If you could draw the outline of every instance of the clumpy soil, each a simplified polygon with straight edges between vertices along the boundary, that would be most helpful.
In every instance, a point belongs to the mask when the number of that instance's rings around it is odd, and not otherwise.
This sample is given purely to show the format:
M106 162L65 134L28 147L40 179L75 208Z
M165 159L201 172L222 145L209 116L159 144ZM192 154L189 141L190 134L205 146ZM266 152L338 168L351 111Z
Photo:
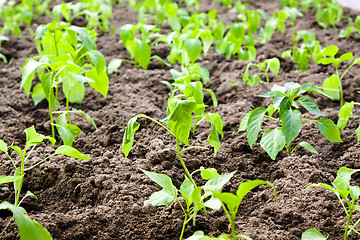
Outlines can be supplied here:
M159 190L158 186L144 175L138 168L166 174L171 177L175 185L179 188L185 174L176 156L174 139L168 134L150 121L139 119L141 126L136 134L134 148L126 159L120 150L125 125L130 118L141 113L157 119L164 119L169 90L159 80L172 81L169 69L156 61L152 61L148 70L134 69L132 65L124 63L115 74L110 74L110 89L106 99L88 87L84 104L71 106L83 110L93 117L98 126L96 131L88 122L75 115L73 119L84 131L75 141L74 147L91 157L89 161L77 160L57 155L25 175L23 190L31 190L39 200L27 199L22 204L31 217L47 228L55 239L178 239L183 221L183 214L177 202L165 207L144 206L143 202L154 192ZM281 69L278 77L271 76L271 83L253 87L242 84L242 76L247 63L239 61L235 57L228 61L213 51L199 63L210 70L212 83L206 86L214 91L219 101L218 108L209 107L207 111L220 113L224 122L224 135L219 153L215 157L213 152L199 149L186 152L183 156L190 172L202 166L215 168L221 173L237 171L229 183L224 187L224 191L235 192L240 182L256 179L271 181L275 185L278 196L278 204L276 208L271 189L259 187L247 195L240 207L236 222L236 230L257 240L273 240L278 239L297 240L306 229L315 227L332 240L341 239L346 221L345 215L338 201L330 192L318 188L301 191L311 184L321 182L330 184L335 178L337 170L342 166L360 169L359 148L355 132L360 120L357 108L346 129L341 134L344 143L332 143L323 138L315 124L306 122L295 144L306 139L320 154L314 155L300 148L289 157L283 150L273 162L257 142L250 150L245 133L236 133L241 119L249 110L268 104L269 100L256 96L271 89L274 84L282 85L289 81L321 85L324 79L333 73L332 67L312 64L307 72L296 72L296 65L280 57L281 52L291 48L291 33L289 28L284 35L277 32L269 43L258 46L258 62L273 57L279 57L281 62ZM33 125L40 134L51 135L46 102L35 106L20 87L21 77L20 69L27 58L37 54L32 36L25 34L19 38L11 37L9 42L3 42L3 52L9 60L8 64L0 63L0 138L7 143L23 146L25 139L24 129ZM309 29L315 32L322 46L336 44L340 49L340 54L351 51L359 58L360 43L356 38L338 39L338 32L346 27L347 21L340 22L338 29L322 29L315 23L314 12L310 11L296 22L296 30ZM196 226L188 225L185 232L186 238L198 229L211 236L229 233L229 224L222 209L198 215ZM109 62L113 58L130 58L117 35L100 34L96 44ZM360 101L358 91L360 69L356 65L344 78L344 93L346 101ZM0 211L0 239L18 239L16 226L9 211ZM339 103L314 94L309 94L326 116L336 122ZM114 6L113 26L117 30L124 23L136 23L137 15L131 10ZM202 12L216 7L227 25L236 19L236 13L213 2L203 0L201 7ZM190 138L190 145L207 145L208 125L201 125ZM262 8L269 12L282 7L276 0L259 1L249 0L250 8ZM32 153L31 163L52 153L53 149L49 144L44 144ZM0 185L0 200L14 201L12 184ZM0 176L13 174L10 161L0 154ZM167 56L169 48L162 46L152 52L163 57ZM360 184L359 174L353 174L353 184ZM346 9L344 14L354 17L359 13ZM267 120L264 125L265 129L275 124ZM207 105L212 105L210 96L205 95ZM341 71L346 70L347 64L342 64ZM360 239L355 234L348 239ZM306 118L315 117L305 113Z

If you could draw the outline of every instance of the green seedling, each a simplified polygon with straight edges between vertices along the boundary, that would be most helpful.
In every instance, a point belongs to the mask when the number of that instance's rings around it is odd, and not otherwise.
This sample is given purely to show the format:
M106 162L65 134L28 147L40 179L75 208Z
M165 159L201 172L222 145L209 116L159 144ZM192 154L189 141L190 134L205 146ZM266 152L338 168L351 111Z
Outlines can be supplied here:
M0 29L0 34L11 33L15 36L19 36L22 30L22 27L31 25L33 19L39 16L45 14L47 15L51 12L48 10L52 0L24 0L22 1L6 1L4 5L1 5L0 10L0 17L2 26Z
M339 33L339 37L342 38L347 38L354 34L354 36L357 40L360 36L360 16L357 16L354 22L349 16L348 19L348 26L345 30L341 30Z
M99 29L105 32L109 31L110 24L110 20L112 16L112 5L111 1L107 0L98 1L90 0L82 0L74 4L75 3L69 3L64 3L54 6L52 11L55 21L60 21L60 17L62 16L66 22L70 23L80 15L84 15L87 22L87 29Z
M345 103L340 109L338 113L338 119L337 126L342 130L345 128L350 118L352 117L353 113L352 113L355 106L359 106L360 104L360 103L352 101L350 102L345 102ZM360 141L360 123L357 129L356 128L356 133L358 141Z
M1 42L4 41L9 41L9 39L7 37L0 35L0 51L4 49L2 48L1 47ZM0 59L2 59L4 63L8 63L7 58L5 57L6 56L0 53Z
M158 55L151 56L151 44L150 39L158 29L153 25L144 25L140 24L136 25L128 24L124 24L120 29L120 35L121 41L130 54L130 55L133 60L134 61L123 59L120 60L134 64L135 68L139 65L144 69L148 69L148 65L151 59L157 59L166 64ZM138 30L141 34L141 38L136 37Z
M186 225L191 221L193 221L193 225L195 225L196 216L200 210L204 210L205 214L207 213L206 208L215 209L221 208L221 201L213 196L213 192L221 192L222 188L236 172L233 172L221 175L213 168L207 169L201 168L193 172L192 175L200 171L202 179L208 181L202 186L198 186L191 181L187 176L178 190L173 184L171 178L166 175L147 171L141 169L145 174L160 186L163 188L159 191L152 194L149 199L144 202L144 205L151 204L155 206L169 205L176 200L179 204L185 216L179 239L182 240ZM183 205L179 199L180 195L185 201L186 206Z
M0 203L0 210L10 210L13 214L15 221L16 225L18 226L18 230L20 237L21 240L51 240L53 239L50 234L45 228L41 226L41 224L36 221L32 220L27 214L24 208L17 206L5 201L4 201Z
M252 239L242 234L236 234L235 225L235 220L241 203L246 194L255 188L261 185L267 185L273 188L273 192L275 200L277 201L277 197L274 185L269 182L261 180L251 180L253 181L244 182L240 184L236 193L236 194L226 192L222 192L215 189L211 186L211 188L205 185L203 189L207 190L213 193L214 198L221 201L221 205L230 223L231 227L231 238L224 234L218 238L214 238L206 236L202 231L197 231L189 238L186 240L235 240L239 238L248 240Z
M307 188L303 190L305 190L310 188L319 187L325 188L335 194L339 201L347 217L347 220L344 233L344 240L347 240L349 235L352 231L357 234L360 235L360 234L355 228L360 222L359 218L352 226L351 223L352 217L355 212L360 210L360 205L356 204L357 200L359 199L360 193L360 187L356 186L350 185L351 176L355 173L360 171L360 169L353 169L342 167L337 171L337 176L334 181L330 185L322 183L314 184L311 185ZM303 240L313 240L317 238L307 238ZM326 239L323 235L322 238Z
M323 28L327 28L330 24L333 28L336 28L336 24L340 22L342 20L343 16L343 10L340 6L338 2L336 0L333 0L329 1L325 1L321 5L321 3L317 5L316 19L319 26Z
M307 230L302 234L301 239L302 240L324 240L328 239L328 237L324 237L324 235L320 232L314 228L312 228Z
M280 123L281 127L266 130L261 137L260 145L269 155L274 161L278 153L285 147L290 156L298 146L302 146L311 153L318 153L308 142L304 141L300 142L293 149L292 143L300 133L303 121L310 121L318 124L318 128L325 138L332 142L342 142L339 129L332 120L323 118L321 119L308 119L302 118L299 105L311 113L320 116L325 116L311 99L300 95L309 91L317 93L328 97L323 91L313 85L307 84L300 85L296 83L291 82L285 84L283 87L275 85L270 92L259 95L261 97L269 97L273 98L273 104L270 104L267 108L263 107L259 107L247 113L243 118L240 124L238 131L246 131L248 142L251 149L257 140L264 118L265 117L276 121ZM278 117L272 116L276 112L278 113Z
M85 83L87 83L94 89L106 97L108 91L109 81L106 71L106 64L104 56L96 50L94 31L89 31L83 28L55 22L49 24L37 27L35 42L40 56L27 59L22 69L22 80L21 85L28 97L31 89L33 90L31 96L35 104L37 104L46 98L48 105L52 132L52 136L55 137L55 126L59 128L59 123L55 124L54 117L54 112L60 103L58 96L60 86L66 99L67 124L61 126L76 135L78 135L78 127L71 124L70 115L69 103L81 103L85 96ZM40 81L41 82L32 88L32 82L36 72ZM64 141L64 144L71 145L74 140L65 141L64 136L59 132ZM96 126L89 116L85 115L87 119L91 121L96 129Z
M346 53L342 55L338 58L335 57L339 49L336 45L332 45L322 50L322 53L324 57L319 59L317 63L325 65L333 64L336 72L324 80L323 85L323 89L326 94L330 96L331 99L336 101L340 100L340 106L344 105L343 89L342 84L342 80L348 71L355 65L360 63L360 58L356 58L346 70L340 76L338 65L345 61L353 60L354 58L351 52Z
M302 31L298 31L296 37L294 42L293 40L293 49L283 52L282 55L283 58L291 58L291 60L298 64L298 70L303 71L308 71L310 61L313 60L317 63L319 59L323 57L321 52L322 48L320 44L316 39L316 36L314 32L305 30L300 30ZM300 47L296 46L301 39L303 42Z
M274 57L275 58L268 59L261 63L256 64L252 63L249 63L246 68L245 72L243 76L243 81L244 83L248 82L247 83L252 86L255 86L261 82L262 82L260 76L264 75L266 79L266 83L270 82L268 74L269 70L276 76L278 75L280 68L280 62L278 58ZM255 66L256 67L262 71L261 73L249 74L249 70L251 66Z
M56 141L54 138L42 135L36 132L33 126L29 128L25 129L26 137L26 141L25 146L22 151L20 147L11 144L10 148L15 151L20 158L20 162L18 163L10 156L9 149L7 145L4 141L0 139L0 151L5 153L5 154L10 160L14 168L14 174L11 176L0 176L0 184L9 183L13 183L15 192L15 201L14 206L19 207L23 200L28 197L37 197L29 191L20 200L25 172L30 170L41 164L55 155L62 155L76 158L86 160L91 158L81 153L73 147L63 145L57 148L54 153L41 160L34 164L30 166L26 166L27 161L30 157L32 152L38 145L42 144L44 140L49 140L54 147Z

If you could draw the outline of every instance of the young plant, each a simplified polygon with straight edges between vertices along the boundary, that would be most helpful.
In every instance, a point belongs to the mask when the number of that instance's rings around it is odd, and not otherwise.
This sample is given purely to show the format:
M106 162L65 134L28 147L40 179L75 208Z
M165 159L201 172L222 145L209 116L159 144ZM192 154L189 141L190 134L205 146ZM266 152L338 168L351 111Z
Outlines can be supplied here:
M360 169L353 169L342 167L337 171L337 176L334 181L330 185L322 183L314 184L310 185L309 187L303 190L316 187L321 187L326 189L334 193L338 199L340 203L346 214L347 218L343 239L347 240L349 235L352 231L360 236L360 233L354 229L360 222L359 218L352 226L351 223L352 217L355 212L360 210L360 206L356 203L359 198L360 194L360 187L356 186L350 185L351 176L355 173L360 171ZM303 240L313 240L316 238L306 238ZM322 238L326 239L323 235Z
M17 225L19 230L18 230L20 237L21 240L51 240L53 239L50 234L45 228L41 226L41 224L36 221L32 220L27 214L24 208L20 207L21 206L16 206L6 201L4 201L0 203L0 210L10 210L13 214L15 221L16 225Z
M60 136L66 145L72 145L74 136L78 135L79 128L71 123L70 114L69 103L81 103L85 96L85 83L87 83L94 89L106 97L108 91L109 81L106 71L106 64L104 56L96 50L95 38L94 31L89 31L83 28L55 22L37 28L35 41L39 55L35 57L27 59L22 69L22 79L21 86L28 96L32 89L31 97L36 105L46 98L48 104L52 133L52 137L55 137L55 127L60 128L73 133L73 137L65 141L65 136L59 131ZM54 117L56 106L60 105L58 96L60 85L66 100L66 107L67 123L63 125L55 124ZM40 83L36 85L32 88L32 82L37 72ZM96 129L95 124L88 115L85 115L87 120L91 121ZM84 114L85 113L77 111L75 112Z
M243 76L243 82L249 84L247 85L255 86L261 82L262 82L260 76L264 75L266 80L266 83L270 83L268 74L269 70L276 76L278 75L280 68L280 62L278 58L274 57L275 58L268 59L261 63L256 64L252 63L249 63L246 68L245 72ZM261 73L249 74L249 70L251 66L255 66L256 67L262 71Z
M317 123L319 130L325 138L332 142L342 142L339 129L332 120L323 118L321 119L308 119L302 118L302 114L299 109L299 104L305 109L311 113L320 116L324 115L313 101L307 97L299 96L308 91L316 92L322 95L327 96L323 91L312 85L306 83L302 85L291 82L285 84L283 87L275 85L270 92L259 95L261 97L269 97L273 98L273 104L270 104L267 108L263 107L259 107L247 113L243 118L240 124L238 131L246 131L248 143L251 149L258 138L264 118L265 117L276 121L280 123L281 127L266 130L261 137L260 145L269 155L274 161L278 153L285 147L289 156L300 145L312 153L317 153L315 149L307 142L303 141L299 143L293 148L292 143L300 133L303 121L309 121ZM273 116L275 112L279 113L277 117Z
M4 49L2 48L1 47L1 42L4 41L8 41L9 39L7 37L0 35L0 51ZM0 53L0 59L2 59L4 63L8 63L7 59L6 59L5 55L4 55Z
M228 182L235 172L233 172L221 175L213 168L207 169L201 168L193 172L192 175L200 171L202 179L208 181L202 186L198 186L195 184L186 176L179 190L173 184L171 178L164 174L162 174L141 170L145 174L160 186L163 188L159 191L152 194L149 199L144 202L144 205L151 204L155 206L169 205L176 200L179 204L185 216L179 239L182 240L186 226L191 220L195 226L196 217L199 211L203 209L206 215L206 208L217 209L221 208L221 204L220 200L214 197L213 192L221 192L222 187ZM181 202L178 196L180 195L185 201L185 206Z
M340 76L338 65L345 61L353 60L354 58L351 52L346 53L342 55L338 58L335 57L339 50L338 46L332 45L322 50L323 57L318 60L318 63L325 65L333 64L335 69L335 73L330 76L323 81L323 89L326 94L329 95L332 100L340 100L340 106L344 105L343 89L342 84L342 80L347 72L355 65L360 63L360 58L356 58L348 68Z
M339 4L338 1L334 0L329 0L331 1L324 1L324 3L321 3L317 4L316 20L319 26L323 28L327 28L330 24L333 28L336 28L336 24L340 22L342 20L343 16L343 10Z
M36 196L29 191L20 199L23 182L25 174L28 171L39 165L47 160L51 157L58 154L76 158L86 160L91 158L83 154L74 148L64 145L57 148L54 153L41 160L34 164L30 166L26 166L26 163L34 149L39 145L43 143L44 140L49 140L54 147L56 141L54 138L42 135L36 132L33 126L25 130L26 136L26 142L22 151L19 146L12 145L9 147L17 153L20 158L20 162L18 164L10 155L9 150L7 145L4 141L0 139L0 151L5 153L5 155L9 158L11 162L14 167L14 175L10 176L0 176L0 184L9 183L14 183L15 197L15 202L14 204L17 208L26 197L34 197Z
M318 62L318 61L322 56L321 52L322 48L320 44L316 39L316 36L314 32L305 30L300 30L302 31L298 31L296 37L294 42L293 40L293 49L283 52L282 55L283 58L289 58L293 61L298 64L298 70L303 71L308 71L310 61L314 59L314 62ZM297 45L300 40L304 40L300 47L297 47Z
M302 234L301 239L302 240L324 240L328 239L328 236L326 237L320 232L314 228L312 228L307 230Z
M347 38L354 34L354 36L357 40L360 36L360 16L357 16L354 22L349 16L348 19L348 26L345 30L341 30L339 33L339 37L342 38Z

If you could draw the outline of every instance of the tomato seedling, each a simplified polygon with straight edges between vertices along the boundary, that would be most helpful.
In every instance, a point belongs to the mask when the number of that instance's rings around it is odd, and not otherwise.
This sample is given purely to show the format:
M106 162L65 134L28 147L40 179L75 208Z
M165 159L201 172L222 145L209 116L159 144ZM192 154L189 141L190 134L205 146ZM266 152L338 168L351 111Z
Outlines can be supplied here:
M351 227L351 221L352 217L355 212L360 210L360 205L356 204L356 202L359 198L360 194L360 187L356 186L350 185L351 176L355 173L360 171L360 169L353 169L342 167L337 171L337 176L334 181L330 185L322 183L314 184L311 185L307 188L303 190L305 190L310 188L319 187L325 188L335 194L339 201L347 217L347 220L344 233L344 240L347 240L349 235L352 231L360 236L360 233L354 229L360 222L359 218ZM306 238L306 240L311 240L315 238Z
M317 63L325 65L333 64L335 69L335 73L330 76L323 81L323 89L326 94L329 95L332 100L340 100L340 106L344 106L343 88L342 84L342 80L348 71L355 65L360 63L360 58L356 58L354 61L353 53L349 52L342 55L338 58L335 57L339 50L338 46L332 45L322 50L322 53L324 57L319 59ZM341 63L345 61L350 61L348 60L353 60L350 66L340 75L338 67Z
M302 85L291 82L285 84L283 87L275 85L270 92L259 95L261 97L269 97L273 98L273 104L270 104L267 108L263 107L259 107L247 113L241 121L238 131L246 131L247 139L251 149L257 140L264 118L265 117L276 121L280 123L281 127L266 130L261 137L260 145L269 155L274 160L279 152L285 147L289 156L300 145L312 153L318 153L310 144L305 141L300 142L292 149L292 143L300 133L303 121L317 122L319 130L325 138L332 142L342 142L339 129L332 120L323 118L321 119L308 119L302 118L302 114L299 109L299 104L312 114L322 116L324 115L313 101L307 97L299 96L308 91L315 92L328 97L323 91L316 87L306 83ZM274 112L278 112L278 117L273 117Z

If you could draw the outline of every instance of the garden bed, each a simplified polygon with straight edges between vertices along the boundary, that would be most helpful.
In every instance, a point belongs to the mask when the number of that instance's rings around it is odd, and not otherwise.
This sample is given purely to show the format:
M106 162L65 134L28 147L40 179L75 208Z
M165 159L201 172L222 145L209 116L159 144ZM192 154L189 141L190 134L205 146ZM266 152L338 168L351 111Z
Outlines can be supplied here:
M138 169L168 174L178 188L186 175L176 156L175 140L167 132L148 120L140 119L141 126L136 135L133 149L127 159L121 152L121 144L127 121L132 117L141 113L157 119L165 118L169 90L160 80L172 81L169 68L154 59L147 70L135 69L133 65L124 62L117 72L109 75L110 81L109 93L106 99L97 92L89 88L83 104L71 106L81 109L94 118L98 126L98 131L81 119L74 119L84 132L75 139L74 145L79 151L90 156L91 160L76 160L61 156L54 157L27 174L23 188L35 194L39 200L27 199L22 204L31 217L46 227L55 239L179 239L184 215L176 201L169 206L157 207L143 204L159 187ZM228 60L211 49L209 55L198 63L210 70L211 83L205 86L213 90L219 101L218 108L210 107L209 112L218 112L224 121L224 136L221 140L221 148L216 156L210 151L199 149L190 150L182 155L191 172L201 167L214 168L221 174L236 171L234 177L224 186L224 191L235 192L240 183L248 180L261 179L274 183L278 196L277 208L270 188L258 188L248 194L240 206L236 222L237 231L256 240L299 239L305 230L314 227L332 239L342 239L346 217L336 197L328 191L318 188L301 191L311 184L321 182L329 184L335 179L337 170L342 166L350 168L360 168L360 148L355 131L360 121L357 109L346 127L341 133L343 143L331 143L322 136L314 123L306 122L295 144L306 139L319 153L315 155L299 148L289 157L284 149L273 161L260 146L259 141L250 149L244 132L237 132L242 117L250 110L269 104L269 99L257 96L268 91L275 85L283 85L288 82L306 83L321 85L323 80L333 73L333 67L311 63L308 71L296 72L296 65L289 60L281 58L281 52L292 48L291 33L289 29L283 34L277 31L269 43L257 46L258 56L256 63L277 56L282 64L278 77L270 76L270 84L249 86L242 83L242 77L248 62L238 61L235 56ZM47 104L43 102L35 106L20 87L21 81L21 68L27 58L37 54L32 35L25 34L17 38L13 37L2 45L4 54L9 60L8 65L0 61L0 138L9 144L24 145L25 136L24 129L33 125L40 134L51 135ZM322 46L337 45L340 53L353 52L355 57L359 57L360 43L356 38L339 39L338 33L348 25L344 19L337 28L322 29L316 24L314 12L308 11L304 17L299 17L296 22L296 30L313 30ZM229 232L230 225L222 210L209 210L206 216L201 212L194 226L188 224L184 237L189 237L198 229L213 237ZM97 46L108 62L114 58L129 58L129 54L119 40L118 34L103 34L98 37ZM345 100L360 102L359 90L360 76L360 66L354 66L345 77L343 83ZM0 239L17 239L17 228L10 212L0 210ZM325 115L336 123L338 116L339 104L317 94L309 94ZM136 23L137 15L131 10L114 6L114 16L111 21L116 31L125 23ZM202 0L200 12L216 8L226 26L236 19L237 13L214 2ZM191 145L209 146L207 140L207 124L202 124L190 138ZM261 8L269 12L281 8L280 2L273 0L260 1L248 0L251 9ZM0 185L0 200L14 201L11 185ZM12 175L11 163L4 156L0 160L0 175ZM33 158L41 158L52 151L52 147L42 147L33 152ZM169 50L165 47L154 50L155 54L166 58ZM359 13L345 8L344 15L354 17ZM359 174L353 174L354 184L360 185ZM205 103L212 106L210 95L205 95ZM264 121L265 129L274 125L272 121ZM340 71L346 70L348 63L340 65ZM354 234L349 239L360 239Z

